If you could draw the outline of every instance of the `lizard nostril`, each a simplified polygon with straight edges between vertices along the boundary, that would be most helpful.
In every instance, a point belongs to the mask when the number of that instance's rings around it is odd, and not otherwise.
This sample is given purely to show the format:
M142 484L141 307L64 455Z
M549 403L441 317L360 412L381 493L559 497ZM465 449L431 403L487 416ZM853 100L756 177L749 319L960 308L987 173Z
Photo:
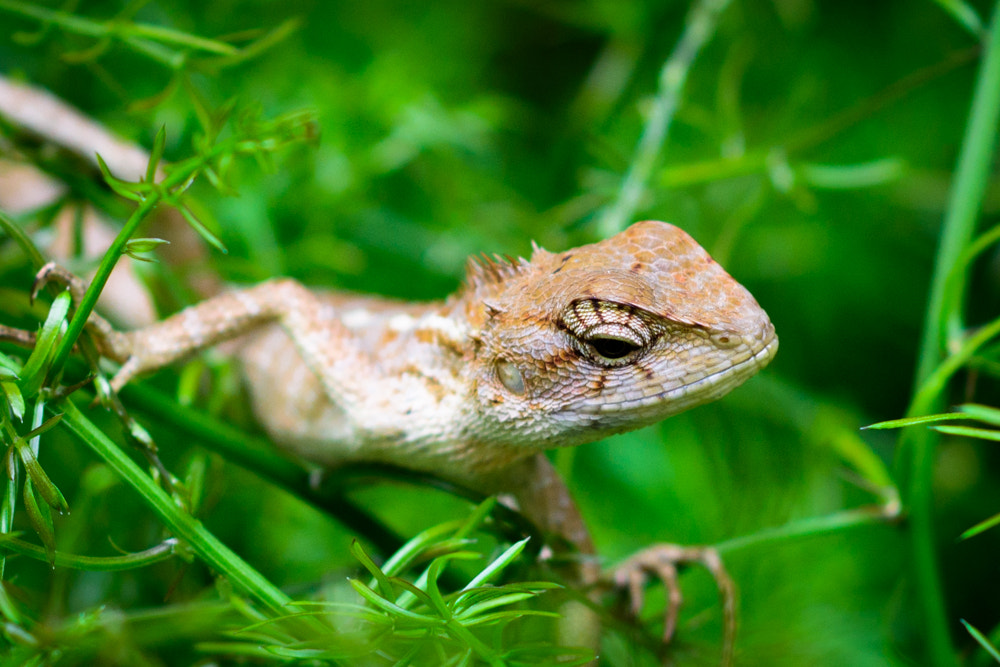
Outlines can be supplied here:
M719 347L725 349L735 347L741 344L742 340L739 336L735 336L730 333L722 332L721 333L711 334L711 340Z

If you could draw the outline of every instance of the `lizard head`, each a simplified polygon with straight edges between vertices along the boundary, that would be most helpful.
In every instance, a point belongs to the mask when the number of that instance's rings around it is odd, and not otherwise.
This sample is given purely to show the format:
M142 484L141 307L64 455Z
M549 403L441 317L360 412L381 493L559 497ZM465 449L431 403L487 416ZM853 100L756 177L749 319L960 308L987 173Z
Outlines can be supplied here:
M551 253L536 247L530 262L522 261L491 269L495 279L492 289L482 291L483 312L475 361L477 407L487 440L532 451L592 441L609 434L635 429L723 396L765 366L777 350L777 339L770 319L747 290L724 271L687 233L665 222L639 222L610 239L561 253ZM470 275L470 284L483 281L482 269L479 276Z

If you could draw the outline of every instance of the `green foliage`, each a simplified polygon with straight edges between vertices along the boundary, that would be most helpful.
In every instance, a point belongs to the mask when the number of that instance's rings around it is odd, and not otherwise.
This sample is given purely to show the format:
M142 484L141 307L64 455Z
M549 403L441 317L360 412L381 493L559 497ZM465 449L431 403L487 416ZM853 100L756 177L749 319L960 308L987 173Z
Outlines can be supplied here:
M442 575L453 562L482 560L482 553L474 550L476 541L467 537L486 516L493 505L493 500L482 503L467 520L448 522L422 532L408 542L380 568L357 541L352 541L350 552L373 577L371 584L350 578L349 583L362 602L298 602L291 605L292 613L240 629L235 637L244 641L213 645L212 652L235 657L260 651L287 660L352 660L367 664L436 664L447 665L488 664L496 667L547 664L583 665L593 660L594 654L587 649L571 649L529 644L517 646L499 641L507 624L528 617L558 618L558 614L525 607L521 604L559 586L549 582L526 582L497 585L488 584L521 555L528 538L509 546L458 591L446 594L442 592ZM286 620L307 616L322 618L335 630L292 642L283 633L274 631ZM411 567L429 559L426 569L412 581L403 576Z
M199 270L246 283L284 274L314 284L413 298L440 298L459 283L465 258L481 251L528 253L531 238L554 250L597 239L638 218L664 218L685 228L757 296L775 323L783 346L773 366L725 400L636 433L556 454L555 462L573 486L606 564L657 541L717 545L741 595L737 665L952 664L992 664L1000 636L994 557L1000 546L996 408L1000 403L1000 284L995 277L998 202L995 157L1000 99L1000 12L982 1L846 3L819 0L581 3L221 2L95 0L89 3L0 0L0 74L48 88L153 156L141 174L123 179L99 156L94 166L0 118L0 157L34 164L66 184L53 201L0 212L0 324L35 333L33 351L0 343L0 433L6 474L0 482L0 632L5 664L194 664L197 660L367 664L572 664L586 659L557 636L558 591L521 569L532 557L523 540L466 542L485 515L444 494L414 483L372 484L370 470L316 487L314 471L281 457L257 436L231 368L211 355L112 398L83 326L117 262L165 258L177 239L154 225L166 208L193 227L211 250L189 265L144 261L138 271L164 312L188 302ZM723 630L713 582L697 569L681 577L685 603L669 659L684 665L716 662ZM663 596L651 591L639 624L603 612L602 665L658 665ZM48 257L44 245L61 223L73 229L72 269L97 271L78 303L56 290L32 302L32 277ZM99 260L84 257L83 201L113 221L119 234ZM106 409L85 410L91 378Z

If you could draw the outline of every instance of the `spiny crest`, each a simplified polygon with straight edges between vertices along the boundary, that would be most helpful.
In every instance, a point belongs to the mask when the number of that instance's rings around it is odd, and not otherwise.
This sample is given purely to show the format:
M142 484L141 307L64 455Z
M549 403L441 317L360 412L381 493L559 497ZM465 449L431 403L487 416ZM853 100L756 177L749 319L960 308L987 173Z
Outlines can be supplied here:
M465 283L466 289L473 291L483 288L501 284L517 275L529 265L529 261L521 257L515 258L508 255L496 255L490 256L484 253L477 256L471 256L468 262Z

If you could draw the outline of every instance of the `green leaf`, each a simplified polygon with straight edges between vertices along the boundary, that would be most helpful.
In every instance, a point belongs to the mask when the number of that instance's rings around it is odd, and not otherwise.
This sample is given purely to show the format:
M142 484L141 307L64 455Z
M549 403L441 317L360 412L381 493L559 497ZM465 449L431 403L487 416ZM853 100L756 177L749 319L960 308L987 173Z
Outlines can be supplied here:
M986 440L996 441L1000 441L1000 431L996 430L970 427L947 425L931 427L936 431L951 435L970 437Z
M963 540L968 539L981 533L999 524L1000 524L1000 513L999 513L979 523L963 532L958 539Z
M403 571L430 546L440 541L444 535L455 532L460 526L464 524L464 520L456 520L431 527L410 539L407 543L390 557L382 567L382 571L389 576L397 575Z
M29 441L43 434L52 428L60 422L62 415L60 414L55 414L37 427L33 429L23 436L22 436L25 441Z
M507 622L528 616L558 619L561 615L556 612L542 610L523 609L519 610L511 610L493 613L468 619L463 621L463 625L467 627L472 627L491 624L499 622Z
M202 223L193 214L185 205L178 205L178 209L182 215L192 228L208 243L224 254L228 253L227 249L220 239L216 236Z
M530 537L526 537L512 545L485 568L463 588L463 591L478 587L498 576L500 572L518 557L530 539Z
M31 479L26 479L23 489L23 495L26 511L33 528L44 545L50 565L55 566L55 544L54 527L48 503L39 503L36 498L34 486Z
M982 39L985 33L985 28L981 19L975 9L966 2L962 0L933 0L945 11L952 16L953 19L978 39Z
M56 551L51 553L25 541L18 539L18 533L0 535L0 549L24 555L34 559L47 561L56 566L89 571L119 571L135 569L173 558L177 543L176 538L171 538L152 548L122 556L104 557L83 556Z
M59 490L51 481L38 461L32 449L24 440L20 439L15 445L30 479L37 488L38 493L45 500L45 504L54 508L63 514L69 511L67 502ZM47 429L51 427L52 418L42 425Z
M496 496L490 496L481 502L473 511L465 521L463 526L456 532L455 537L466 537L481 524L492 511L497 502Z
M510 594L536 596L547 591L564 588L559 584L552 582L518 582L495 586L484 586L455 594L456 596L465 598L465 607L470 608Z
M300 27L301 20L293 17L286 20L254 41L248 44L231 56L222 56L207 61L211 67L225 67L234 65L256 57L266 50L285 39Z
M135 191L135 184L130 184L113 176L100 154L96 154L97 163L105 181L112 190L119 195L132 201L139 202L144 201L145 196Z
M354 539L349 547L352 554L373 577L377 583L380 594L387 599L394 599L396 596L391 583L388 577L374 562L366 553L358 540Z
M34 395L44 382L47 371L47 367L54 354L55 348L66 325L69 310L72 304L72 295L67 289L55 297L36 340L35 346L22 372L25 390L30 395Z
M1000 653L985 636L980 631L963 619L959 619L969 633L992 658L998 662L1000 662Z
M1000 427L1000 409L994 407L977 404L964 404L958 407L962 412L970 417L994 426Z
M431 616L416 613L401 607L380 596L374 591L363 583L355 579L348 579L350 584L364 599L377 608L389 614L428 625L439 625L442 623L441 619Z
M514 604L536 597L536 594L528 592L516 592L512 593L500 594L488 600L469 606L460 613L456 612L456 617L464 621L470 620L488 610L498 607Z
M154 262L159 261L154 257L145 257L141 254L155 251L160 245L169 244L169 241L156 238L138 238L129 240L125 246L125 254L138 261L149 262Z
M2 625L3 632L15 643L27 646L36 647L40 645L39 641L25 629L14 623L4 622ZM39 654L35 659L22 667L40 667L44 664L42 655Z
M892 429L917 425L933 423L944 421L964 420L973 418L967 414L962 412L957 412L953 413L949 413L929 415L885 421L872 424L862 427L862 430L869 430Z
M20 389L16 382L5 380L0 380L0 390L4 395L14 417L18 420L22 420L26 409L25 402Z
M412 596L416 602L424 605L429 609L433 609L434 605L432 600L427 592L406 579L395 577L392 580L395 586L405 592L395 603L399 606L409 608L409 606L401 603L401 600L405 601L409 601L409 596Z

